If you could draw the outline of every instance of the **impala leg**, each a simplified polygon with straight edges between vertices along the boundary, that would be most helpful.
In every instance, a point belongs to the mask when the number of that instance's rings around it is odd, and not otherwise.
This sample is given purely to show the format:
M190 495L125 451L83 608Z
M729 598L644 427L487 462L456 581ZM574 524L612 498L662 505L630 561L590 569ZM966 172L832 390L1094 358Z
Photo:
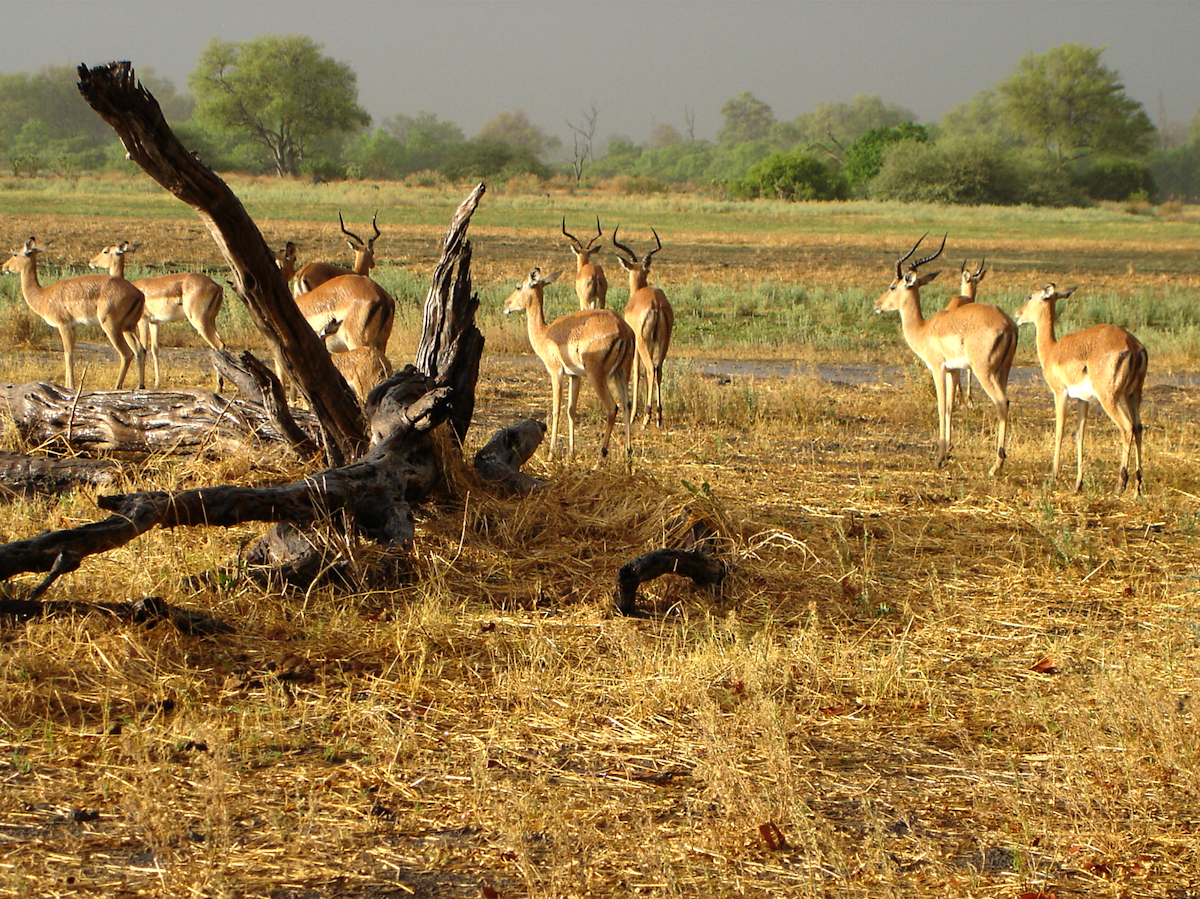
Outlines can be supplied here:
M211 348L219 350L225 350L225 344L216 331L216 319L221 306L220 298L206 308L188 311L188 317L191 324ZM216 375L216 388L218 393L223 392L223 379L217 370ZM155 371L156 387L158 384L157 355L155 355Z
M654 366L653 374L654 373L653 381L655 393L655 405L657 420L657 425L661 429L663 421L662 406L662 383L663 373L662 364L660 363Z
M61 341L63 346L66 384L67 390L74 389L75 385L74 357L75 339L73 327L69 324L58 325Z
M937 405L939 424L939 447L935 465L940 468L949 457L951 437L950 424L950 401L948 393L952 385L951 371L943 369L934 373L935 390L937 395Z
M1006 459L1006 448L1007 426L1010 404L1004 384L999 377L985 370L980 379L981 386L995 405L998 421L996 461L988 473L993 476L998 474ZM970 379L970 370L963 370L961 373L964 378Z
M1100 397L1101 406L1118 428L1122 447L1122 457L1115 491L1115 495L1120 495L1127 485L1129 476L1129 459L1135 440L1135 422L1126 404L1128 398L1114 397L1109 402L1107 397ZM1140 458L1138 468L1140 472Z
M639 413L640 399L640 380L642 364L642 344L639 339L631 368L632 387L631 394L631 418L637 418Z
M551 408L551 436L548 457L551 461L555 458L557 445L560 413L562 403L563 373L551 372L552 387Z
M1141 496L1142 478L1142 441L1144 429L1140 415L1141 389L1140 384L1135 392L1126 397L1133 429L1134 456L1135 472L1134 476L1135 480L1134 484L1135 496Z
M154 384L156 388L160 387L159 340L158 323L144 317L138 322L138 330L142 345L147 348L153 364L154 374Z
M1054 394L1055 412L1055 432L1052 471L1052 480L1056 480L1060 470L1061 448L1064 435L1067 396L1065 389Z
M616 421L619 408L613 398L608 385L608 375L602 371L588 370L588 378L598 398L601 412L604 418L604 430L600 450L601 459L607 457L611 434Z
M568 399L567 406L568 428L568 460L574 459L575 451L575 432L579 416L577 407L580 381L580 377L573 375L567 375L567 389Z
M1082 491L1083 477L1083 447L1084 435L1089 408L1088 402L1077 399L1076 404L1077 411L1076 444L1077 475L1075 485L1075 493Z

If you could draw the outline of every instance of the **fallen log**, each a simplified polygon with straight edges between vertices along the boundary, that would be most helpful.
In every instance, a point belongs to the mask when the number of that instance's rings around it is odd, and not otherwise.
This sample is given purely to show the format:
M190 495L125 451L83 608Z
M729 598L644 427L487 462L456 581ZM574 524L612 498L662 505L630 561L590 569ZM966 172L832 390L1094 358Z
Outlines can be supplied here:
M95 392L79 394L49 383L35 382L20 385L0 384L0 408L8 412L25 444L53 447L68 453L90 456L105 454L137 459L152 454L207 456L226 455L250 445L266 453L296 452L308 457L316 447L298 427L309 448L306 454L293 435L283 433L278 422L261 405L200 390ZM295 412L306 426L317 431L316 422L310 412Z
M36 495L57 495L83 485L108 487L119 477L121 466L113 460L103 460L33 456L0 451L0 500L5 499L5 491L12 496L28 497Z
M724 563L706 553L692 550L660 549L640 556L623 565L617 574L617 586L614 597L616 610L624 616L645 617L636 604L639 585L667 574L676 574L689 577L697 587L718 588L724 580L726 569Z

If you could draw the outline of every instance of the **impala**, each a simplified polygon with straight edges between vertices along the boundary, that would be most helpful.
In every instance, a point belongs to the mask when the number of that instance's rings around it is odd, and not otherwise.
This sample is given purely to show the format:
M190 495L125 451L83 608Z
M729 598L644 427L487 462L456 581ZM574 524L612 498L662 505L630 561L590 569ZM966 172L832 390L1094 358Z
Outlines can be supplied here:
M986 274L986 260L982 259L978 268L973 273L967 269L965 259L960 269L960 294L951 298L945 308L951 310L976 301L978 284ZM959 399L965 396L966 402L971 403L972 383L969 371L964 379L962 373L955 371L954 376L954 396Z
M132 283L146 296L143 316L139 324L139 335L143 347L148 347L153 362L155 387L160 387L159 346L159 324L187 320L212 349L223 350L226 346L216 331L216 320L222 305L223 289L209 277L196 273L177 273L140 279ZM124 241L118 245L105 247L89 263L91 268L106 269L114 277L124 278L126 256L136 248Z
M921 313L919 290L935 278L939 272L918 275L918 268L940 256L946 240L936 253L909 264L907 271L902 270L903 263L912 257L925 235L895 264L895 278L888 289L875 303L875 312L899 311L905 341L928 367L933 377L937 398L939 429L938 467L949 457L952 439L951 421L953 408L951 397L954 372L965 369L972 370L995 405L999 421L996 460L989 472L996 475L1004 463L1008 412L1007 383L1017 344L1017 327L1010 317L997 307L976 303L938 312L926 321Z
M144 388L145 353L136 333L144 308L144 297L141 291L125 279L108 275L86 275L62 280L44 287L38 281L36 238L30 237L22 250L15 252L2 266L3 272L19 273L23 295L29 307L47 323L58 329L64 349L66 387L73 390L76 386L74 368L75 328L80 325L100 325L122 361L115 389L121 389L131 362L137 356L139 388Z
M1140 414L1143 387L1148 365L1148 354L1144 346L1127 330L1110 324L1100 324L1059 339L1055 337L1056 301L1070 297L1076 288L1059 292L1052 283L1031 295L1016 313L1017 323L1035 323L1038 355L1045 379L1053 394L1055 406L1055 441L1052 476L1057 479L1068 399L1076 402L1076 492L1081 491L1083 478L1083 439L1090 402L1097 401L1120 431L1123 451L1115 493L1120 494L1128 483L1131 447L1135 456L1135 495L1140 495L1142 483L1142 448L1143 426Z
M381 381L392 374L392 367L388 359L373 346L364 346L356 349L332 354L333 362L353 390L361 403L365 401L372 388Z
M568 388L568 458L573 458L579 382L586 377L598 398L606 423L600 451L601 458L606 456L618 410L624 417L626 457L631 453L631 444L628 381L635 351L635 338L630 328L619 316L608 310L582 310L560 317L547 325L544 317L543 294L545 286L554 282L559 274L543 279L535 267L526 281L519 284L503 305L505 314L525 310L530 343L550 374L552 388L550 460L554 458L557 446L558 426L564 379ZM619 402L614 402L608 382L615 379Z
M347 274L338 276L295 298L299 310L313 330L324 339L330 352L343 352L371 346L385 359L387 345L394 324L395 306L393 298L373 280L363 275ZM286 281L294 267L296 255L294 243L288 242L283 251L275 251L274 256ZM282 359L276 354L276 371L282 379L284 370Z
M669 348L673 327L673 310L662 290L648 285L649 272L653 255L662 249L662 243L652 227L657 247L648 252L640 262L630 248L617 242L618 225L612 239L615 247L627 255L628 259L618 255L618 261L630 276L630 295L624 314L625 320L635 333L638 359L634 366L632 395L635 415L640 396L639 383L640 372L644 368L646 375L646 425L651 421L652 408L656 413L658 427L662 426L662 382L663 364Z
M591 261L591 256L603 248L593 246L594 242L603 236L598 217L596 221L597 227L597 235L591 238L586 245L573 235L565 230L565 215L562 222L562 233L571 240L570 250L576 256L577 268L575 288L580 304L580 309L584 310L592 308L605 309L608 284L602 266Z
M354 253L353 267L347 268L330 263L320 262L308 263L295 272L293 284L293 295L297 297L312 290L321 284L341 275L354 274L366 276L375 266L374 245L381 233L376 224L377 212L372 220L373 237L364 242L361 238L346 229L341 213L339 211L339 224L350 248Z

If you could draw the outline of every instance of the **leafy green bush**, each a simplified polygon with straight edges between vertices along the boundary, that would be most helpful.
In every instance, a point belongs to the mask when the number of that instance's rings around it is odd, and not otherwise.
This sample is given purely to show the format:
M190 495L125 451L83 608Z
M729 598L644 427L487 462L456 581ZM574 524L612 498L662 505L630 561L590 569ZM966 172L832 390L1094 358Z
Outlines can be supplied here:
M896 144L908 142L927 143L929 139L928 131L922 126L908 121L894 127L881 127L870 129L859 136L844 154L844 174L851 185L856 187L864 185L878 174L884 161L885 150Z
M1145 161L1118 157L1101 157L1078 176L1079 184L1090 198L1097 200L1121 201L1133 199L1157 200L1158 190L1150 167Z
M815 157L797 153L777 153L751 166L743 178L732 180L730 190L734 197L782 199L791 201L845 199L847 192L847 186L844 178Z

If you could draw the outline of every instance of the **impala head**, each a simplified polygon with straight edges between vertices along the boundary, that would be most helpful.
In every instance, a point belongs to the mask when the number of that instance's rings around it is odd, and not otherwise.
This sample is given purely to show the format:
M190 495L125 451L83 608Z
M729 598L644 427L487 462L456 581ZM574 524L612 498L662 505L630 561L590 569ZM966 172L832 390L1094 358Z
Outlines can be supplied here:
M661 241L655 230L652 228L656 243L656 248L650 251L639 261L636 255L630 248L620 243L617 238L619 226L614 229L612 244L626 256L618 255L618 260L624 269L632 274L636 273L647 274L650 269L652 258L662 247Z
M288 241L283 250L273 251L273 256L283 275L285 282L290 282L293 278L295 274L297 258L297 247L293 242Z
M906 254L898 259L895 264L895 278L886 292L875 301L875 313L899 310L905 296L916 291L936 278L940 271L936 271L920 275L917 270L923 265L937 258L943 251L946 239L945 235L939 249L933 254L916 260L909 264L907 271L903 270L903 264L913 255L929 232L925 232Z
M37 254L41 251L36 247L36 237L30 237L22 249L14 251L9 259L5 260L2 268L3 272L18 273L29 266L36 260Z
M118 259L137 249L138 245L132 245L127 241L123 241L119 244L105 247L88 262L89 267L94 269L109 270Z
M592 253L600 252L603 248L599 246L592 246L603 235L598 217L596 218L597 234L590 239L586 245L565 229L565 215L562 221L562 232L571 242L570 249L579 259L580 264L587 264Z
M987 271L985 267L986 263L986 258L982 259L978 268L973 272L968 271L965 259L960 270L960 277L963 294L967 294L972 284L977 285L985 276Z
M339 222L342 232L349 238L347 242L350 248L355 254L355 268L359 269L359 261L365 259L365 271L375 267L374 254L374 245L381 233L376 224L378 211L374 215L371 223L374 233L373 237L364 242L361 238L346 229L340 210L339 213Z
M556 273L546 278L541 277L540 268L534 268L526 280L518 284L505 302L503 310L506 315L511 313L528 309L535 301L541 303L544 287L556 281L561 272Z
M1048 283L1041 290L1033 292L1016 312L1014 318L1018 325L1035 322L1039 311L1047 305L1053 311L1053 304L1058 300L1070 297L1079 287L1075 287L1064 291L1059 291L1054 283Z

